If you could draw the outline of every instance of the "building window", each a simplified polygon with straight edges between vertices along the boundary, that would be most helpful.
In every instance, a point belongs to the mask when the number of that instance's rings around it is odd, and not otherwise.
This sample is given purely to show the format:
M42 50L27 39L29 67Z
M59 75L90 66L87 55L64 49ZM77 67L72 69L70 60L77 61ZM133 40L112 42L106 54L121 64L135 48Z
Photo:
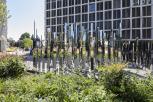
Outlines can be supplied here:
M46 0L47 3L51 2L49 1L51 0Z
M50 17L50 11L46 11L46 17Z
M47 26L50 25L50 19L48 19L47 18L46 23Z
M122 10L122 14L123 18L127 18L130 17L130 8L126 9L124 9Z
M81 0L75 0L75 3L76 5L81 4Z
M132 28L139 28L141 23L140 22L140 18L135 18L137 19L132 19Z
M55 9L56 7L56 2L52 2L52 9Z
M120 18L121 16L120 10L114 10L113 13L114 11L113 16L113 18L116 19Z
M59 18L58 16L57 20L57 24L61 24L61 20L62 21L60 16Z
M142 26L145 27L151 27L151 23L152 23L151 17L147 17L149 18L143 18L142 22Z
M74 14L74 7L70 7L69 10L69 14Z
M61 16L61 12L62 13L60 8L59 10L58 8L57 12L57 16Z
M121 0L113 0L114 2L113 7L116 8L120 8Z
M151 4L151 0L142 0L142 5L146 5Z
M113 29L119 29L120 21L121 20L117 20L113 21Z
M98 26L100 30L103 30L103 22L97 22L97 28Z
M61 8L62 4L61 1L57 1L57 8Z
M87 22L88 20L88 14L82 14L82 22Z
M139 29L135 29L133 30L132 31L132 38L135 39L138 37L139 39L140 37L140 30Z
M88 3L88 0L82 0L82 4L87 3Z
M96 11L95 7L95 3L91 4L89 4L89 12L95 12Z
M46 10L49 10L50 8L50 3L47 3Z
M81 7L80 6L76 6L75 9L75 13L77 14L81 12Z
M130 39L130 30L123 30L122 33L122 38L125 39Z
M103 2L99 2L101 3L97 3L97 11L103 10Z
M143 29L142 31L143 35L142 33L143 39L151 39L151 29Z
M151 16L151 10L152 12L151 7L152 6L146 6L142 8L143 10L143 16Z
M74 0L69 0L69 6L75 5L74 4Z
M69 16L69 23L74 23L74 16Z
M82 10L83 14L84 12L88 12L88 5L82 5Z
M52 23L51 21L52 25L56 25L56 18L52 18Z
M55 17L56 15L56 10L52 10L52 17Z
M110 1L106 1L105 4L105 10L110 9L112 9L112 2Z
M68 5L68 0L63 0L63 7L69 6Z
M132 17L139 17L140 15L140 7L136 7L138 8L132 8Z
M63 24L68 23L68 17L66 16L67 17L63 17Z
M103 12L97 12L97 20L103 20Z
M57 32L61 32L62 28L61 30L61 26L57 26Z
M111 21L105 21L105 29L108 30L109 28L109 31L112 27L112 25Z
M95 21L95 13L91 13L90 15L89 13L89 21Z
M82 23L82 26L86 29L88 29L88 23Z
M133 6L137 6L140 5L140 0L133 0L132 4L133 2Z
M111 19L112 17L112 12L110 11L105 11L105 19Z
M125 19L123 20L122 21L122 27L123 29L130 28L130 20L129 19Z
M63 8L63 15L67 15L68 13L68 9L67 8Z
M56 26L52 26L51 29L52 27L52 32L56 32Z
M122 7L130 7L130 0L122 0Z
M81 20L81 15L76 15L75 17L75 21L78 22L82 21Z
M95 0L89 0L89 2L95 2Z

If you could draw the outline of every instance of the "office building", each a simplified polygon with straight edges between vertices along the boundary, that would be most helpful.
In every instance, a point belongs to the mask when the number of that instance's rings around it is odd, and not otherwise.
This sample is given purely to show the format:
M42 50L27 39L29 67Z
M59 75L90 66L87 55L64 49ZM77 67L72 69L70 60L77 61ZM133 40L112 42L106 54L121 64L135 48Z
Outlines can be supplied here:
M129 40L136 39L136 37L143 40L148 40L153 39L153 1L151 0L45 0L45 30L47 33L47 28L51 28L51 32L55 32L59 33L60 32L64 32L64 25L65 23L72 24L80 24L77 26L84 26L85 29L90 30L91 24L92 22L94 26L94 30L98 27L100 28L99 29L104 31L107 34L112 32L114 33L118 33L120 28L120 32L122 36L123 40ZM121 29L120 27L121 24Z

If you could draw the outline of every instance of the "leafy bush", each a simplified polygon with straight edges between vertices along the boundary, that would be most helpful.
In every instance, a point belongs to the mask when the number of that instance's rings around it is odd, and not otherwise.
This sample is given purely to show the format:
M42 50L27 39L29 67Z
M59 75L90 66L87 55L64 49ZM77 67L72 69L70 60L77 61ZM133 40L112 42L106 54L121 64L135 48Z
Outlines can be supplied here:
M127 78L129 77L124 77L123 82L123 86L121 87L124 87L124 90L122 94L120 94L120 98L125 101L130 102L128 101L132 102L130 101L135 102L152 102L153 100L153 78L141 79L139 79L135 77Z
M97 69L101 72L100 82L105 86L106 90L111 92L115 94L116 96L117 97L113 100L118 100L126 102L152 102L153 100L153 78L151 77L146 78L148 79L141 79L137 77L127 75L122 69L126 66L125 65L119 64L115 64L110 66L104 66Z
M122 80L124 76L124 71L122 69L126 66L122 64L113 64L109 66L103 66L98 68L98 69L100 72L101 76L100 79L101 77L100 81L104 84L106 89L109 90L111 90L113 93L118 94L122 92L122 87L121 89L122 84Z
M105 89L104 86L94 82L94 80L86 78L82 76L72 75L73 76L54 75L56 74L47 73L49 74L24 76L20 78L2 81L0 83L1 88L0 89L0 100L5 100L9 102L11 102L7 100L11 100L13 102L18 102L16 101L25 102L39 102L37 101L46 102L103 102L103 101L107 102L111 102L112 100L113 94L108 94Z
M126 66L122 64L113 64L110 66L104 66L97 69L101 72L99 81L91 78L90 80L89 78L79 75L58 75L51 73L35 75L27 75L13 79L4 80L0 79L0 100L4 100L6 102L39 102L92 102L152 102L153 100L153 78L151 77L146 78L148 79L140 79L136 77L130 76L130 77L125 74L122 69Z
M33 42L30 38L24 38L22 42L22 47L26 49L30 48L31 46L32 48Z
M8 56L4 58L0 61L0 78L13 77L15 77L22 74L24 72L25 64L24 66L22 58L13 56Z

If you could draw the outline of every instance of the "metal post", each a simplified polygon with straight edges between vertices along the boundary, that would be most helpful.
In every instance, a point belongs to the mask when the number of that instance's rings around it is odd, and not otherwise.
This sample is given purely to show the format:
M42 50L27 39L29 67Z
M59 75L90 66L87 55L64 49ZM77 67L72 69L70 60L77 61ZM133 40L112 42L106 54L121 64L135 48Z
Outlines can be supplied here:
M111 59L111 46L110 41L111 43L110 38L110 34L109 32L107 36L108 42L108 63L110 63Z
M105 40L104 36L106 35L103 31L102 36L102 63L103 65L105 61L105 57L104 59L105 55Z
M90 42L90 47L91 45L90 49L91 53L90 56L91 54L91 60L90 58L91 62L91 70L94 70L94 62L93 53L94 45L93 41L94 43L93 36L93 23L91 23L91 29Z
M153 40L151 40L151 62L150 69L153 73Z
M138 49L139 43L139 39L140 38L136 37L136 63L138 66L138 56L139 58L138 53Z

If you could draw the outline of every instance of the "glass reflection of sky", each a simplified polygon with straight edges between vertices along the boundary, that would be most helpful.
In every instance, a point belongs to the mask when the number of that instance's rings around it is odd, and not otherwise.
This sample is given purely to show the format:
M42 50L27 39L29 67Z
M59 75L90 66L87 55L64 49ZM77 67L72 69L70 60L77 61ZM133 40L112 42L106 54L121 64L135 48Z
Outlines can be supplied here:
M95 7L95 3L91 4L89 4L89 12L95 12L96 11Z

